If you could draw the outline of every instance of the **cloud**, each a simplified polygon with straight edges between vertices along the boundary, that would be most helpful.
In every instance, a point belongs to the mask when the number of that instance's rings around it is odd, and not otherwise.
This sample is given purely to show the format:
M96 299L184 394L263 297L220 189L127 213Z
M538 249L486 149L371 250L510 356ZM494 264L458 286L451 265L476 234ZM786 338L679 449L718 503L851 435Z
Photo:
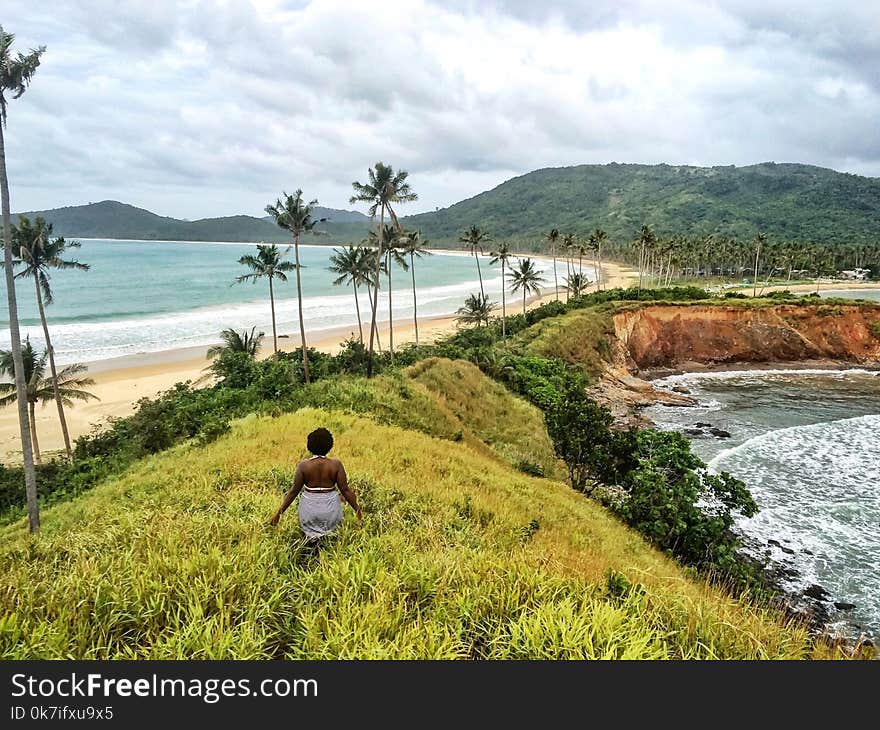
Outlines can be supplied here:
M535 168L591 162L746 164L767 160L803 162L880 176L880 137L875 133L880 107L880 6L857 1L829 5L744 0L706 4L695 0L533 3L525 0L363 3L214 0L127 2L84 0L55 4L16 4L3 20L22 48L44 43L49 50L30 90L10 106L7 152L15 209L41 208L114 198L187 219L244 212L256 214L282 189L301 188L326 206L347 207L351 180L365 178L366 168L378 159L409 170L420 199L412 213L449 204Z

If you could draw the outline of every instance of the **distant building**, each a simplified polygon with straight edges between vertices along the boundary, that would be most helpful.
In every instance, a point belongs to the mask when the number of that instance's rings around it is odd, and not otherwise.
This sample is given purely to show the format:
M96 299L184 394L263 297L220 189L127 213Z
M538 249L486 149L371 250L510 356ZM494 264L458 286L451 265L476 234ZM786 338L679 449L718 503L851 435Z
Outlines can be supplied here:
M870 270L863 268L856 268L852 270L844 270L840 272L840 277L846 279L863 281L868 279L870 274Z

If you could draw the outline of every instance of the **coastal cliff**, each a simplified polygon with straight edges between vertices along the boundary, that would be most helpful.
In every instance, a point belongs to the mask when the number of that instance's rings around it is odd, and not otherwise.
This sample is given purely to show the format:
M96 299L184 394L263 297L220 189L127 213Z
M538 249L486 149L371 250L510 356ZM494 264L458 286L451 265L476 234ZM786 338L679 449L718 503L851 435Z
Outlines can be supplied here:
M695 405L695 401L684 391L672 392L655 388L647 378L659 371L695 371L720 366L815 364L851 364L871 367L880 365L880 305L797 304L650 304L630 307L614 312L600 348L607 353L604 367L590 393L593 398L610 409L617 422L623 425L649 426L650 422L639 413L641 407L658 403L675 406ZM581 352L585 345L562 347L563 337L557 337L543 352L575 363L569 352Z
M617 355L626 361L614 363L632 372L640 369L681 367L690 364L711 365L725 363L775 363L811 360L832 360L855 363L880 362L880 307L856 304L804 306L789 305L753 306L699 305L651 305L618 312L613 316L614 334L623 347L614 348Z

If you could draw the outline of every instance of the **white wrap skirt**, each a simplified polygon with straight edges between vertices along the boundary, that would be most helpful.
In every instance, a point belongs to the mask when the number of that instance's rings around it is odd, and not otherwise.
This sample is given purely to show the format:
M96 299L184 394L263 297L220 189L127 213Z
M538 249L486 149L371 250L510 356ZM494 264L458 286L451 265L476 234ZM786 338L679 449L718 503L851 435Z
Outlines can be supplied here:
M303 489L300 494L298 504L298 515L302 531L308 539L316 539L324 536L334 531L342 521L343 513L340 493L336 490L325 492L311 492Z

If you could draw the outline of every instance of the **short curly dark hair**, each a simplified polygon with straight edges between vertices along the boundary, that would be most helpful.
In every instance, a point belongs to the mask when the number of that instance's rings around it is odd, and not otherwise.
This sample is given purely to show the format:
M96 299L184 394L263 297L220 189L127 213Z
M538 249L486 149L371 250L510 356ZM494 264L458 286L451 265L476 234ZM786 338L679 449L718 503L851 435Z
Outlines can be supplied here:
M331 433L325 428L321 427L308 434L307 441L307 448L312 454L317 455L324 456L332 449L334 441Z

